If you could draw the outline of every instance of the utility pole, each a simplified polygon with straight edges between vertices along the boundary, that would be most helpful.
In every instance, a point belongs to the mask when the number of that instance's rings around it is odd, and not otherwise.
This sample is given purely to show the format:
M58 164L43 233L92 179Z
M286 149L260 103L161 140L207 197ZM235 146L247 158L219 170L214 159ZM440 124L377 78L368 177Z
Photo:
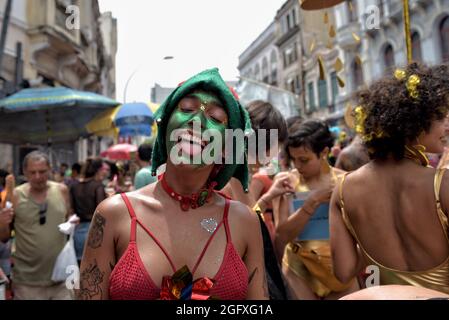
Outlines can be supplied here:
M2 26L2 29L0 39L0 76L1 78L2 70L2 66L3 68L2 62L4 54L6 41L8 27L9 25L10 15L12 7L12 0L7 0L7 2L5 8Z

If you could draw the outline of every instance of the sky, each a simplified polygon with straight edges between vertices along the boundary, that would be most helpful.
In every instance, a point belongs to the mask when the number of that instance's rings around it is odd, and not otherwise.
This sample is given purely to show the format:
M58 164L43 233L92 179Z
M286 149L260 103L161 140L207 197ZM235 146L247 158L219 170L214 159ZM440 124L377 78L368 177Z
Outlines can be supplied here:
M179 83L204 70L213 67L218 67L223 78L227 81L237 80L238 72L238 57L261 33L273 21L277 11L287 0L120 0L99 0L101 12L111 11L118 24L118 51L116 57L116 100L124 102L125 89L127 81L126 102L140 101L149 102L152 88L156 82L165 87L174 87ZM163 60L167 56L173 56L172 60Z

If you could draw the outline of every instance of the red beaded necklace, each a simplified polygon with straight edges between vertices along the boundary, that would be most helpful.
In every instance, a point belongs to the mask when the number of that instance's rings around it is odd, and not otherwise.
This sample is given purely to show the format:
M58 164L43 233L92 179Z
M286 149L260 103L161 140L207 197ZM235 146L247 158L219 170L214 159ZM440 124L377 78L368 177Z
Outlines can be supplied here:
M190 208L195 209L200 207L207 203L214 191L214 189L217 184L215 181L209 183L198 192L193 194L189 196L184 196L178 193L171 188L168 184L165 178L165 175L162 175L161 182L162 187L167 194L177 201L180 202L180 206L183 211L188 211Z

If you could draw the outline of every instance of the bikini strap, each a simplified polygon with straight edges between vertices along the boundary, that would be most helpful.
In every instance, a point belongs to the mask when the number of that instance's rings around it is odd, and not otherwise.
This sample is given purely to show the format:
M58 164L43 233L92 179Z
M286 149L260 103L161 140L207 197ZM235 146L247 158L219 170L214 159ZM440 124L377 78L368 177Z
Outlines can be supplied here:
M438 216L443 228L444 233L449 243L449 238L448 231L449 225L448 218L442 209L440 198L440 192L442 180L446 169L445 168L441 168L436 170L434 180L434 190L436 203L437 211Z
M354 238L358 241L355 231L353 227L345 210L344 203L343 190L343 186L347 176L350 173L348 172L344 174L339 183L339 202L343 220L345 224L346 227Z
M133 208L125 192L120 194L124 201L131 219L131 227L130 238L130 242L135 242L136 240L136 225L137 219Z
M227 244L230 240L230 234L227 220L230 203L229 199L225 198L225 205L223 217L222 221L220 222L212 234L209 238L198 259L192 270L192 274L196 274L195 273L211 242L220 228L223 223L225 225L225 229L227 240Z

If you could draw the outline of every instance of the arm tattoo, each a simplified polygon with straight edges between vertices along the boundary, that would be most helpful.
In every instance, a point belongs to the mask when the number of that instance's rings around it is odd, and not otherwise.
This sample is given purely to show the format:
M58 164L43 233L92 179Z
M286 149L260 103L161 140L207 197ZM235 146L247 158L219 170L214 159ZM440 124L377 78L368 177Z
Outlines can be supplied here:
M257 266L250 275L249 278L248 284L252 282L251 281L253 280L253 278L257 272L258 270Z
M99 296L101 300L103 297L103 293L101 287L105 273L100 270L97 264L96 258L95 261L82 271L80 279L80 287L78 299L83 300L90 300L95 296Z
M91 229L89 234L88 245L90 247L93 249L99 248L102 244L104 232L104 227L106 223L106 219L97 211L95 215L94 216L94 220L92 223Z

